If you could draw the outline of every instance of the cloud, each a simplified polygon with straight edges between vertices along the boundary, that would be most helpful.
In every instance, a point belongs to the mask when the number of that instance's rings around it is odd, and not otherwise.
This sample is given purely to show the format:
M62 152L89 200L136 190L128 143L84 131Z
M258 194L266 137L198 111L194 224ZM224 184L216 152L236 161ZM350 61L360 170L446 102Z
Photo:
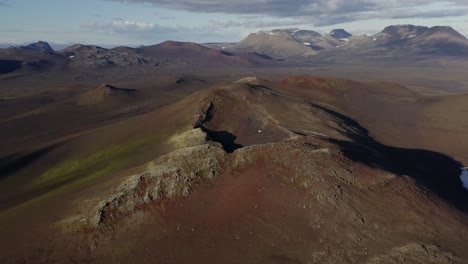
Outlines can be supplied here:
M462 16L468 13L468 8L457 8L459 9L454 9L438 10L432 11L422 12L418 10L409 11L405 13L401 14L397 14L390 17L392 18L398 19L405 18L438 18L449 17Z
M81 26L93 30L101 31L119 33L136 33L149 32L153 31L159 27L158 25L151 23L138 22L130 20L125 20L121 18L115 18L109 22L89 22Z
M187 26L175 25L165 26L152 23L143 22L139 22L119 17L115 17L108 21L91 21L81 25L82 28L90 30L101 35L107 35L123 39L132 39L132 41L143 41L141 42L152 44L170 39L180 41L189 41L202 42L217 41L221 39L228 41L237 41L239 36L237 31L234 29L235 34L227 28L238 28L238 25L233 22L232 26L227 23L213 21L207 24L198 26Z
M331 25L346 22L370 19L390 18L434 18L458 16L468 14L468 1L464 0L389 0L385 1L379 0L268 0L239 0L233 1L215 0L109 0L107 1L114 1L132 3L140 3L151 4L154 6L186 11L204 13L214 13L216 12L230 14L251 15L262 15L271 17L294 18L300 17L316 26Z
M160 17L159 18L159 19L164 20L174 20L178 18L174 16L162 16Z
M201 27L202 29L211 30L218 30L236 28L244 28L248 29L253 28L266 28L281 27L285 27L301 25L303 21L301 19L275 20L271 20L249 19L244 20L234 21L233 20L227 21L209 21L208 24Z

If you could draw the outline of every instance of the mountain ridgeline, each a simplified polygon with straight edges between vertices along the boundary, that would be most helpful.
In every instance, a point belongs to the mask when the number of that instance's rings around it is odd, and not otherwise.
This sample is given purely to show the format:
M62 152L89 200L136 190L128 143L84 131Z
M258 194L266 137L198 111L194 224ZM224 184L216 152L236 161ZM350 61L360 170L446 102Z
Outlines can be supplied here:
M238 43L216 43L198 44L189 42L166 41L159 44L134 48L124 46L108 49L92 45L77 44L56 52L48 43L41 41L24 46L0 49L0 67L4 73L21 69L25 72L33 72L53 67L60 69L106 68L130 66L146 66L164 68L209 67L229 66L236 67L251 67L280 65L307 65L319 63L386 65L438 65L450 62L463 62L468 54L468 40L453 28L446 26L427 27L410 25L392 25L374 35L364 35L354 36L343 29L335 29L325 35L311 30L295 29L278 29L252 33Z

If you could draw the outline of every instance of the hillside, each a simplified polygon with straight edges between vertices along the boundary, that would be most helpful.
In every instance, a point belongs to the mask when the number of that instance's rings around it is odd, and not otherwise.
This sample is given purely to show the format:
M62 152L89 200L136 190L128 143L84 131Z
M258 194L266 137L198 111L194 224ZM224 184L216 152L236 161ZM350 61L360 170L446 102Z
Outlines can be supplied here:
M0 183L2 208L0 216L2 261L35 259L61 262L71 257L80 262L126 262L134 259L142 263L179 262L203 263L214 261L233 263L248 259L256 263L282 261L333 263L341 261L356 263L463 263L468 234L466 219L468 193L459 181L461 163L440 152L422 149L423 141L395 143L418 134L422 141L427 133L415 128L428 122L417 123L396 135L385 126L408 112L417 115L438 110L441 103L454 105L453 97L429 97L417 94L401 86L387 83L362 83L340 79L300 76L274 81L267 81L251 77L201 90L171 104L81 133L40 142L25 167L15 169L16 155L2 159L4 168L10 168L13 172ZM84 94L113 96L121 88L104 86L78 92ZM430 126L448 128L445 116L455 116L446 113L431 121ZM175 85L197 81L187 77ZM379 105L381 110L368 111L372 104ZM443 108L454 113L462 110Z

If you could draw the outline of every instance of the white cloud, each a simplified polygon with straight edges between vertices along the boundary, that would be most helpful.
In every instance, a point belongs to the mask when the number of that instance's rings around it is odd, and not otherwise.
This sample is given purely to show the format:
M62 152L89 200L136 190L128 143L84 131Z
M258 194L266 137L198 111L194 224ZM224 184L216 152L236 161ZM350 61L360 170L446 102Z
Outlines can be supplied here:
M84 29L85 28L101 31L119 33L139 33L150 32L155 30L160 27L155 23L138 22L130 20L116 19L111 20L113 21L107 22L90 22L83 25Z
M373 19L412 18L416 17L421 18L434 18L460 16L468 14L468 1L464 0L390 0L386 1L380 0L267 0L240 0L234 1L214 0L109 0L113 1L135 3L148 3L155 6L200 13L212 13L216 12L229 14L252 15L265 15L271 17L294 18L303 17L316 26L332 25L347 22Z

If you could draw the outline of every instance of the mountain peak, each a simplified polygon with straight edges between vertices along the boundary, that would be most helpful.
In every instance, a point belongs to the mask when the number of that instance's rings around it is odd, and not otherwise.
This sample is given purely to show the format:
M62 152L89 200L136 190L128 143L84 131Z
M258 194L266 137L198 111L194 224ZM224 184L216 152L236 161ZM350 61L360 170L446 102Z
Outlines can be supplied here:
M303 56L316 55L315 51L309 47L304 45L296 39L296 35L292 35L290 30L275 30L271 31L260 31L256 33L252 33L240 42L230 48L239 52L255 52L267 55L274 58L281 59L290 57Z
M434 40L438 39L446 41L466 41L465 37L451 27L449 26L435 26L430 28L422 26L408 25L393 25L387 27L381 32L373 36L374 41L376 41L381 44L388 44L418 37L418 39L430 40Z
M274 30L270 31L262 30L255 33L254 34L254 35L263 37L270 36L270 37L275 36L280 36L291 35L291 33L289 31L285 30Z
M301 29L297 28L289 28L285 29L275 29L270 32L276 33L275 32L277 33L278 32L284 32L288 33L292 35L299 31Z
M21 46L20 49L30 50L48 52L54 52L54 51L50 45L46 42L42 41L37 41L39 42L32 43L26 46Z
M389 44L394 42L398 42L405 39L409 39L417 37L425 33L428 29L428 27L412 25L409 24L405 25L394 25L388 26L381 32L373 36L374 41L376 41L381 44Z
M392 25L385 27L383 31L381 32L391 33L397 31L405 31L422 30L426 30L429 28L424 26L420 26L409 24L401 24L399 25Z
M168 40L158 44L158 45L162 47L194 47L198 47L201 46L197 44L192 42L184 42Z
M450 26L435 26L428 29L427 32L428 35L432 35L434 36L441 35L441 37L451 37L463 40L466 40L466 37L461 34Z
M337 39L346 39L352 37L352 34L343 29L333 29L330 33L331 36Z

